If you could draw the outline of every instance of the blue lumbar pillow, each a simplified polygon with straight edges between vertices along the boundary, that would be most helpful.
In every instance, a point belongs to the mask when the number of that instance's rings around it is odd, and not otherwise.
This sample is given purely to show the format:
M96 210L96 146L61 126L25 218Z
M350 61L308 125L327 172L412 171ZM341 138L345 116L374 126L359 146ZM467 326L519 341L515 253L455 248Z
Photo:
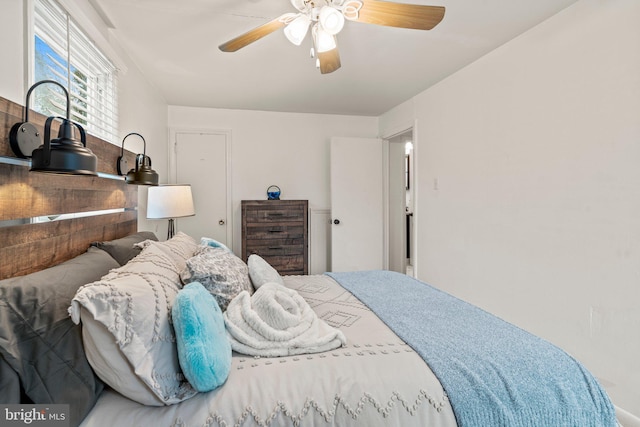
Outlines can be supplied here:
M223 315L214 297L198 282L192 282L185 286L176 296L172 309L173 322L177 344L179 363L187 380L198 392L204 392L212 390L223 384L229 375L231 364L231 346L226 334Z

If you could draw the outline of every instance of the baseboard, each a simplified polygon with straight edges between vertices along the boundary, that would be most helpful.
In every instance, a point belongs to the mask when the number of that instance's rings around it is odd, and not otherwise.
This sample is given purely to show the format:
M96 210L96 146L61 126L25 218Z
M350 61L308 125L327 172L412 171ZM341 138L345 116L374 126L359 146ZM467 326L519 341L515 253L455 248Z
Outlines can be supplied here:
M624 427L640 427L640 418L637 417L621 408L615 406L616 416L620 424Z

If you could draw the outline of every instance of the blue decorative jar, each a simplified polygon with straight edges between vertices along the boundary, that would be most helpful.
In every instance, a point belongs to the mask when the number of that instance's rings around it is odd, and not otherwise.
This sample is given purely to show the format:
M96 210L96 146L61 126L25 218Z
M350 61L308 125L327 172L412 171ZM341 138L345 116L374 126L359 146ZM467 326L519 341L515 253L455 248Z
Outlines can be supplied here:
M272 186L268 187L267 192L268 200L280 200L280 197L281 191L279 187L275 185L270 185Z

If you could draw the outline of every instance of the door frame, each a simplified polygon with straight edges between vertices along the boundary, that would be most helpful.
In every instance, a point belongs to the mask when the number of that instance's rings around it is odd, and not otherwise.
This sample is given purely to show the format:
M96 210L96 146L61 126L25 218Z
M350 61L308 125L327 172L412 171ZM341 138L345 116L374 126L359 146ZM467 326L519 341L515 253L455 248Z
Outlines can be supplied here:
M226 175L226 236L227 240L226 244L233 252L233 234L234 222L232 200L232 153L231 149L232 145L232 131L227 129L202 128L198 127L169 127L169 133L168 156L168 184L177 184L177 135L186 133L189 134L204 134L223 135L225 138L225 153Z
M411 249L415 261L413 267L413 277L418 277L419 251L418 237L419 217L419 193L418 178L419 174L418 159L419 146L418 141L418 120L414 119L381 131L381 137L385 146L383 161L384 161L384 185L383 199L384 213L383 217L384 235L384 250L385 268L388 268L389 262L389 211L390 207L389 192L389 152L388 148L389 144L389 139L412 130L413 148L413 179L412 184L413 188L412 192L413 200L413 225L412 232L410 237L414 243Z

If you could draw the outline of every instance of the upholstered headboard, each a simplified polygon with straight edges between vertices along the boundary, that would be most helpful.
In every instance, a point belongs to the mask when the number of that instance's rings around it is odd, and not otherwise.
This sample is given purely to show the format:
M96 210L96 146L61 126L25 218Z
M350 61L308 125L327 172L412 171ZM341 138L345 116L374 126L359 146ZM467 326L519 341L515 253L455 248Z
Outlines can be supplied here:
M74 257L86 251L91 242L116 239L137 231L137 185L127 185L116 173L116 161L121 148L87 134L87 146L98 158L98 177L63 175L29 172L29 162L17 158L10 147L9 132L14 123L23 121L23 106L0 97L0 279L23 275L49 267ZM46 117L30 111L29 120L42 130ZM134 164L135 154L124 150L130 164ZM75 214L70 217L66 215L60 220L62 214Z

